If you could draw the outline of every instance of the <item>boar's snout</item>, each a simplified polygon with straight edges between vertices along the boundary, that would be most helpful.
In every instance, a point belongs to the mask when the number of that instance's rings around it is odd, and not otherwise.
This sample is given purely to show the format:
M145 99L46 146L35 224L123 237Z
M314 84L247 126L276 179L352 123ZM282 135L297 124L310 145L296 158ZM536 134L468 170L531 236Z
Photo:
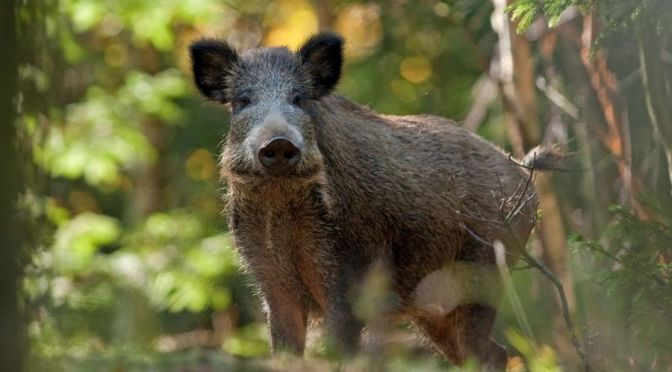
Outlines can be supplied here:
M287 173L296 166L300 159L301 153L299 148L286 138L282 137L276 137L263 145L262 145L258 152L258 158L260 162L268 172L274 175L281 175Z

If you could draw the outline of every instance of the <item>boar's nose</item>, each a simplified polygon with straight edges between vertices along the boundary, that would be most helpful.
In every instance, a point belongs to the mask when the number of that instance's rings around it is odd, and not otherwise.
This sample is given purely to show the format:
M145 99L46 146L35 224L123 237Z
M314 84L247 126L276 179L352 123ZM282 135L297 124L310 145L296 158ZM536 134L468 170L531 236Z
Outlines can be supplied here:
M271 173L277 175L285 173L292 169L298 162L301 156L300 151L291 141L283 137L276 137L264 145L259 149L258 156L260 163Z

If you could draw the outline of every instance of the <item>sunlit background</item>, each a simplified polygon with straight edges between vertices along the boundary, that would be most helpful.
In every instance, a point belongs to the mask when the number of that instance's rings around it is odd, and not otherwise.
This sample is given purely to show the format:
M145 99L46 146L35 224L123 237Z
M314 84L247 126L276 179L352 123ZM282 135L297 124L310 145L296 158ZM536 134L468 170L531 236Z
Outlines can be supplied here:
M604 1L598 17L581 13L590 9L590 1L548 1L545 7L532 0L521 1L511 14L504 14L507 1L463 0L449 1L251 0L64 0L41 3L27 1L19 7L20 94L16 98L28 189L20 200L30 220L23 287L24 307L28 314L29 371L227 370L248 365L272 369L263 314L232 247L221 200L225 187L219 180L217 158L228 124L227 110L199 99L191 81L187 45L200 37L219 37L239 49L282 44L294 48L316 31L335 30L346 38L346 65L337 93L385 114L434 114L448 117L518 156L545 140L560 143L573 155L571 170L536 179L542 198L540 227L528 247L558 275L565 287L580 344L597 369L672 369L672 265L672 204L667 153L672 146L672 134L655 127L672 123L653 119L656 112L670 116L672 70L671 5L663 1ZM564 322L553 285L535 270L514 270L494 336L509 348L511 370L576 370L580 362ZM383 355L383 367L395 371L444 369L449 365L412 335L410 326L393 328ZM310 360L301 369L335 368L317 340L309 349ZM507 20L512 14L520 21L515 25ZM527 31L516 35L516 25Z

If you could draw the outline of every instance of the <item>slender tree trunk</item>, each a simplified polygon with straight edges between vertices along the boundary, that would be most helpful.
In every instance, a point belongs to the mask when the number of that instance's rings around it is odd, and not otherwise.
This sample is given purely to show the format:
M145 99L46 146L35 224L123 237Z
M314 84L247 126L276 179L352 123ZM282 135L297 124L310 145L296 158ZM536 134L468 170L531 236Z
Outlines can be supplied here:
M23 160L18 156L17 141L17 129L15 125L16 113L14 103L17 87L18 63L16 50L17 46L16 17L15 1L8 0L0 3L0 14L3 14L0 30L3 40L0 44L0 112L0 168L3 173L3 179L0 183L0 235L2 242L0 249L0 371L21 371L23 367L23 355L25 348L25 338L23 318L20 308L19 293L22 264L23 247L21 238L22 224L17 206L18 197L22 187L20 165Z
M642 192L643 188L639 179L632 166L630 135L629 123L626 106L620 94L616 76L608 69L606 57L599 49L592 57L590 51L595 39L597 31L596 21L593 15L589 15L584 18L582 41L581 59L589 76L589 80L602 108L606 128L597 128L597 134L614 159L630 205L638 217L644 219L651 219L651 212L637 200L637 196Z
M156 155L154 162L136 170L132 178L134 190L131 204L128 209L130 215L126 218L134 225L142 226L150 215L165 209L165 169L167 138L169 134L166 124L161 122L158 118L146 116L140 124L141 131L155 151ZM151 316L151 306L146 297L134 289L127 289L118 295L117 310L112 320L115 338L123 342L142 340L141 342L150 342L158 327L156 318ZM157 51L150 46L139 51L141 56L140 69L144 72L151 74L156 73L161 70L161 60ZM129 312L124 309L135 309L135 312Z
M662 53L667 47L666 42L672 33L668 28L667 34L659 35L654 26L647 24L640 27L637 34L640 61L648 112L654 129L666 155L669 178L672 186L672 69L669 64L664 62L662 58Z
M318 21L318 27L320 32L325 31L331 31L334 18L333 7L331 6L331 2L316 0L312 0L311 3L315 10L317 15Z
M139 170L135 175L133 180L135 185L134 200L132 206L132 221L137 222L142 221L147 217L153 213L162 210L165 206L165 177L164 173L165 165L166 144L168 135L169 134L165 124L158 119L153 117L147 117L140 123L143 134L156 152L156 158L154 162ZM158 53L155 49L149 47L141 50L142 56L140 66L143 71L151 74L160 71L160 59Z
M156 152L157 158L155 162L148 165L139 171L134 180L135 186L133 209L133 217L137 220L142 220L151 214L164 208L165 188L164 162L166 146L165 142L166 132L165 124L153 118L147 118L141 124L141 128L143 133Z
M503 14L504 18L497 29L499 37L500 76L510 140L513 146L514 155L519 158L542 141L535 84L535 74L530 43L524 35L519 35L514 32L516 26ZM559 201L554 191L550 178L546 176L538 176L534 182L540 197L540 207L544 216L540 222L538 231L543 250L543 260L563 283L571 312L574 308L573 281L568 266L568 250L566 246L566 236ZM563 357L570 358L574 356L569 338L564 330L565 325L559 300L554 308L553 319L556 346ZM508 0L494 0L495 12L503 12L504 7L514 1Z
M535 84L535 70L531 53L531 48L530 43L525 36L510 31L511 44L513 85L516 99L521 113L520 120L516 120L513 124L519 128L517 131L520 135L520 142L522 142L522 146L515 155L520 159L529 150L538 145L541 141L541 131L538 118L539 116ZM511 21L509 24L509 30L513 30L515 26Z

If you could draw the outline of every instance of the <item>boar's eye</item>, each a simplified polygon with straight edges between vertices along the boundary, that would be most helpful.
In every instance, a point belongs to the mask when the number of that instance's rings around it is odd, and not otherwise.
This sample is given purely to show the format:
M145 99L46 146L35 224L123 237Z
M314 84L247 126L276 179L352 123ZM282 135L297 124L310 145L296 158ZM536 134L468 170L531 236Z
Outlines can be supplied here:
M234 113L236 113L245 108L251 104L251 99L247 96L241 96L234 99L233 98L232 104L232 108Z
M294 93L291 97L291 103L296 106L299 107L302 105L305 100L305 98L302 94L298 93Z

